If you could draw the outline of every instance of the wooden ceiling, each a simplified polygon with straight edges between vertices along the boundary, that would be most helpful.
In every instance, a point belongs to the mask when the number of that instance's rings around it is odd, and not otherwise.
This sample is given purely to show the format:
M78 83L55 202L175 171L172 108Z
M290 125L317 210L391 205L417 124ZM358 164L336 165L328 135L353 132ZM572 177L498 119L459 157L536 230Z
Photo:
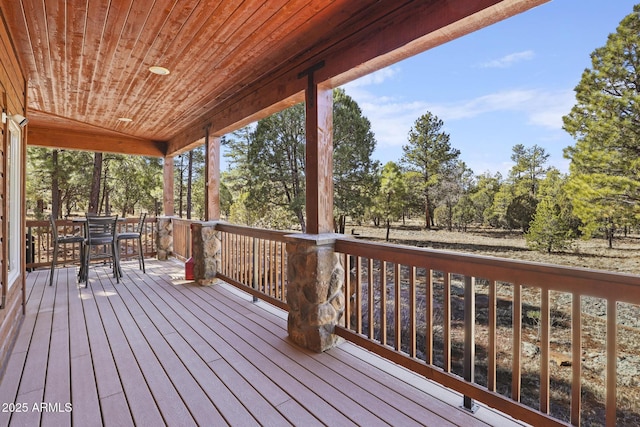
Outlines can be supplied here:
M10 29L15 48L28 81L27 99L29 123L28 143L38 145L161 156L178 154L202 142L205 126L214 135L221 135L304 99L305 79L298 78L301 71L323 61L325 66L315 73L318 80L334 87L437 45L528 9L548 0L143 0L0 0L2 14ZM163 77L149 72L149 66L165 66L171 73ZM118 121L120 117L131 118L131 122Z

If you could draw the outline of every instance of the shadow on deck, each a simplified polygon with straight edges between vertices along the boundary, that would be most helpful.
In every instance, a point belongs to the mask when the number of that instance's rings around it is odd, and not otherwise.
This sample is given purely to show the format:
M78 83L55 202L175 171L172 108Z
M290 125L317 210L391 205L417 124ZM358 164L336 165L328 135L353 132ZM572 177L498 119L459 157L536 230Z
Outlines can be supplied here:
M263 302L253 303L251 297L222 282L208 287L200 287L183 280L183 263L148 260L147 275L138 270L135 262L123 263L124 277L118 285L111 279L108 269L92 266L89 288L76 284L76 268L57 268L53 287L46 286L48 270L36 270L27 275L27 312L0 385L0 425L67 425L84 426L107 425L181 425L331 425L430 425L434 426L517 425L513 420L485 407L472 415L460 409L461 396L347 342L323 354L310 353L287 340L287 314Z

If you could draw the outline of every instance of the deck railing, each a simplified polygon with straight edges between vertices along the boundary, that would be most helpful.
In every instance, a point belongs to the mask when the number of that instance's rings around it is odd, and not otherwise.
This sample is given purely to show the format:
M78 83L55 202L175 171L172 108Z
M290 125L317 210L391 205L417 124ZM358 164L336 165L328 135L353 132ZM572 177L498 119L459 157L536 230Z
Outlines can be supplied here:
M472 410L476 399L534 425L572 424L577 425L640 425L640 401L636 398L640 365L640 277L636 276L371 242L344 237L336 240L335 249L341 256L345 271L345 325L336 327L336 334L461 393L464 406ZM253 295L286 310L287 265L285 236L289 233L217 223L221 244L221 263L217 277L245 290ZM48 265L52 253L48 221L28 221L28 230L33 239L34 260L27 268ZM191 255L190 221L174 219L174 253L185 259ZM78 248L70 247L59 258L74 263L80 257ZM58 221L59 232L72 233L78 225L69 221ZM148 219L148 249L153 247L154 219Z
M53 244L50 224L48 220L27 220L26 225L27 234L26 239L26 269L50 266L53 254ZM157 230L155 218L147 218L142 236L143 252L146 257L156 256L156 236ZM80 243L61 245L62 249L58 253L58 264L63 265L80 264ZM82 224L68 220L55 220L59 235L82 234ZM124 260L137 258L137 241L126 241L121 243L120 257ZM118 232L134 231L138 223L138 218L129 218L118 223Z
M221 232L222 254L222 262L221 269L217 276L223 280L243 289L252 294L256 298L262 299L283 309L288 310L286 298L287 269L285 236L292 233L237 226L226 224L218 224L216 228Z
M364 347L464 394L464 407L472 408L474 398L535 425L548 425L556 422L589 425L634 425L638 425L640 406L635 396L640 365L640 277L416 248L359 241L345 238L337 241L335 248L342 255L345 268L346 326L337 328L336 333ZM633 360L636 367L626 366Z
M197 221L193 220L188 220L177 218L173 218L171 219L173 230L173 256L183 261L188 260L191 256L192 245L191 242L191 224Z

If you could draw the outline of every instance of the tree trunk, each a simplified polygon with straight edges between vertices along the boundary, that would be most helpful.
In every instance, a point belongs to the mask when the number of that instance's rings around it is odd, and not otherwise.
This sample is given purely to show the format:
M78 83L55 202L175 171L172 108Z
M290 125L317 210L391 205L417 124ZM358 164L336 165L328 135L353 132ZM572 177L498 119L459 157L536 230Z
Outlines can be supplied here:
M192 210L192 185L193 163L193 150L189 152L188 163L187 179L187 183L186 218L191 220Z
M430 202L428 194L426 194L425 197L425 228L427 229L431 229L432 221L430 210Z
M93 174L90 193L89 202L88 213L98 213L99 203L99 199L101 183L102 170L103 154L100 152L94 152L94 159Z
M306 225L303 211L299 209L295 209L296 216L298 219L299 223L301 227L301 231L302 233L306 233Z
M389 219L387 219L386 222L386 241L389 241L390 231L390 225L391 223Z
M180 172L179 199L179 217L182 218L183 206L183 193L184 189L183 180L183 172L184 174L183 165L183 157L181 154L180 159L180 164L179 168Z
M51 205L51 212L55 219L59 218L60 209L59 198L59 182L58 175L59 177L58 164L58 150L52 150L52 163L51 196L52 200Z

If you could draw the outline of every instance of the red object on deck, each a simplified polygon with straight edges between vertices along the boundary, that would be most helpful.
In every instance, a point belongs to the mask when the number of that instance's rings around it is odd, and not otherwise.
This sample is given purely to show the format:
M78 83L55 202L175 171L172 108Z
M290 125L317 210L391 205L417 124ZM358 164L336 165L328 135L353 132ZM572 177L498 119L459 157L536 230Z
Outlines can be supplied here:
M194 266L195 262L192 256L186 261L185 266L185 280L194 280Z

